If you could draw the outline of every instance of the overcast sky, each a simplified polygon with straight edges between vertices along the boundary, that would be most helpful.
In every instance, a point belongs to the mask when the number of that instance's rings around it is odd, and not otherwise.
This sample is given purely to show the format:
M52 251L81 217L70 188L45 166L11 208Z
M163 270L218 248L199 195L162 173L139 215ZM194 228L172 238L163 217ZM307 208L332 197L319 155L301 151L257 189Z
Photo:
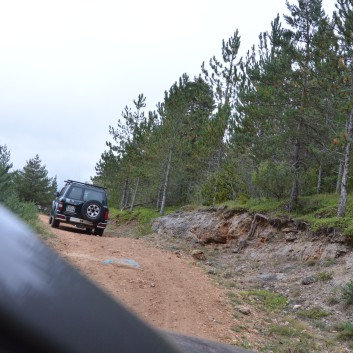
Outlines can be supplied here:
M28 160L38 154L50 177L57 176L60 187L66 178L88 182L95 173L94 168L106 146L105 141L109 139L109 125L115 126L125 106L132 106L139 93L143 93L147 98L147 110L154 110L157 103L163 101L164 92L185 72L192 78L200 73L202 61L208 62L211 56L221 57L222 39L228 40L238 28L241 39L241 54L245 53L253 44L257 44L259 33L270 29L270 24L277 14L288 13L284 0L180 0L176 1L160 0L7 0L0 4L0 145L7 145L15 169L22 169ZM332 15L335 0L324 0L323 4L327 14Z

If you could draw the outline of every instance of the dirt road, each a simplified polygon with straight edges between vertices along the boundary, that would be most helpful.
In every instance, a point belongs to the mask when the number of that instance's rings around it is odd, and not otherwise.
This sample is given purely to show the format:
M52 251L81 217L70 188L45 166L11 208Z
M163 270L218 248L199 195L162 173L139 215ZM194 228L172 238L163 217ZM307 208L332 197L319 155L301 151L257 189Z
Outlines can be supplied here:
M69 262L87 276L109 294L129 308L154 327L227 343L239 343L238 338L232 329L236 324L224 291L217 287L193 261L192 257L184 257L177 253L169 252L154 248L150 242L138 239L110 236L98 237L84 234L76 229L69 230L65 229L49 229L57 236L46 240L48 244ZM47 216L41 216L41 220L49 227Z

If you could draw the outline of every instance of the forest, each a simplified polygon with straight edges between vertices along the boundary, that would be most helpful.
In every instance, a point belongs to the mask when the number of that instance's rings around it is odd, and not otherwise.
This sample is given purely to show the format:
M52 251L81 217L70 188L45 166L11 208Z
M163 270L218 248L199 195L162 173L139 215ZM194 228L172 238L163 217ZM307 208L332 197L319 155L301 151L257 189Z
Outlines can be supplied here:
M153 111L146 111L146 96L141 92L131 106L124 107L119 120L107 128L110 138L95 167L96 174L91 181L107 188L111 207L132 212L136 206L143 206L164 214L166 207L180 207L186 205L215 205L230 201L244 201L258 199L280 200L287 211L297 210L303 197L318 195L338 195L334 216L341 218L346 215L348 195L353 186L351 167L353 124L353 0L337 0L332 15L325 14L321 0L298 0L296 4L286 3L288 13L281 18L278 14L270 24L270 30L259 34L258 44L252 46L243 57L239 56L241 37L237 29L228 40L223 40L220 54L201 64L199 76L191 78L185 73L164 93L164 98ZM47 210L57 188L56 178L50 178L38 155L29 161L23 169L11 172L10 152L5 145L0 145L0 202L30 221L38 208Z
M156 209L162 214L167 206L180 206L188 204L214 205L229 200L260 198L273 198L284 201L289 211L296 208L300 197L326 193L338 193L337 216L345 216L348 191L352 186L350 165L353 128L353 76L352 65L353 43L353 0L337 0L333 14L325 14L321 0L298 0L296 4L286 2L288 13L281 18L278 14L271 23L269 31L259 34L258 43L248 50L244 57L239 57L241 36L238 30L227 40L223 40L220 54L201 64L199 76L191 78L185 73L164 93L164 98L153 111L146 111L146 96L141 92L131 106L126 106L116 124L109 126L110 140L96 165L96 174L91 181L108 189L112 205L123 210L142 205Z

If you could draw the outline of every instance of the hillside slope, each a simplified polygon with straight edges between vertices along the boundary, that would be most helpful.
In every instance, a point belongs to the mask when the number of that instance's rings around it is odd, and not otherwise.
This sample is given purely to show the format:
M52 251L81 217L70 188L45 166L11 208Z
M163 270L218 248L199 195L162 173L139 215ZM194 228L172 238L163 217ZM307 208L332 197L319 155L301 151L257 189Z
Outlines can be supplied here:
M228 290L228 297L234 308L234 317L244 322L241 328L236 328L240 332L256 332L258 341L243 345L265 352L353 352L352 341L347 342L339 338L341 326L353 322L353 308L345 306L342 297L342 287L353 279L353 255L351 246L342 235L335 231L327 234L320 234L312 232L309 225L289 219L272 219L266 215L235 211L224 208L221 209L206 209L189 212L177 212L168 216L155 219L152 226L156 236L168 246L177 251L183 251L200 259L199 263L218 283Z

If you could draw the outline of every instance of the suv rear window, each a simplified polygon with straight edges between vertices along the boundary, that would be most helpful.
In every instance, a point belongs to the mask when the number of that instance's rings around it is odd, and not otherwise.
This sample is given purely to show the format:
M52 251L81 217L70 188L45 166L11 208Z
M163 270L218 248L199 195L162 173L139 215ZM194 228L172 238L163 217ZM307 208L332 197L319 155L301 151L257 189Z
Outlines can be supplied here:
M104 205L106 205L106 199L105 192L100 190L95 190L91 189L83 188L79 186L72 186L67 195L68 198L72 198L73 199L82 201L95 200L99 201Z
M104 205L106 204L105 199L105 193L101 191L97 190L91 190L88 189L84 190L83 199L85 201L91 200L95 200L99 201Z

